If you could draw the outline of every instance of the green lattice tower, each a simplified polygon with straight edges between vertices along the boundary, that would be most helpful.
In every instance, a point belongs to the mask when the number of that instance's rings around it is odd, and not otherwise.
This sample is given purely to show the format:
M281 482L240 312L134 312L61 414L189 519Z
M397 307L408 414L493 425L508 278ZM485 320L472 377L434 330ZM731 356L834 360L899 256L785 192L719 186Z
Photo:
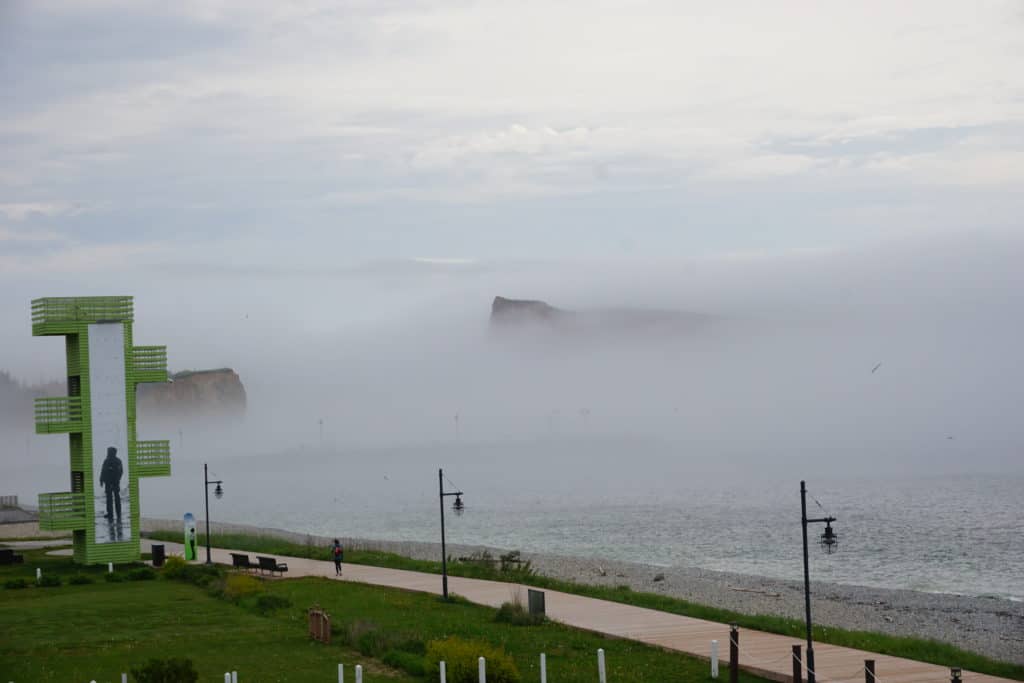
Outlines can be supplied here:
M40 529L73 531L75 561L90 564L139 560L139 477L170 475L170 441L137 441L136 436L136 388L139 383L168 381L166 346L132 346L133 300L129 296L103 297L42 298L32 301L32 330L34 336L65 336L68 396L35 399L35 432L69 434L71 491L39 494ZM118 475L117 486L99 484L110 449L128 458L118 461L124 475ZM116 509L111 495L107 490L116 490ZM127 514L121 515L123 506L128 506Z

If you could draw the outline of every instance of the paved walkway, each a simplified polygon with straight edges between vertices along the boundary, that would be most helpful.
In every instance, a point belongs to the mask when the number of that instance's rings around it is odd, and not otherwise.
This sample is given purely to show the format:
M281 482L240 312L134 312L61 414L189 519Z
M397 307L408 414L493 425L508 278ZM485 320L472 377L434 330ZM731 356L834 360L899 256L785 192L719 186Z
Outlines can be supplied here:
M544 589L547 616L566 625L708 658L711 640L718 640L721 664L720 680L728 680L729 625L623 604ZM858 683L865 680L863 665L864 659L874 659L878 683L947 683L950 678L948 668L911 660L825 644L815 643L817 681L824 683ZM745 670L784 683L792 681L791 646L802 643L795 638L740 628L740 666ZM345 564L343 580L436 594L442 592L440 575L362 565ZM449 590L475 603L498 607L518 593L525 603L527 586L500 582L449 576ZM335 579L333 562L278 556L278 560L288 563L288 577L316 576ZM1009 679L963 671L963 683L1008 683ZM231 565L230 552L246 553L254 560L256 553L214 548L211 553L214 562ZM167 552L182 553L183 545L164 542ZM144 540L144 551L152 541Z

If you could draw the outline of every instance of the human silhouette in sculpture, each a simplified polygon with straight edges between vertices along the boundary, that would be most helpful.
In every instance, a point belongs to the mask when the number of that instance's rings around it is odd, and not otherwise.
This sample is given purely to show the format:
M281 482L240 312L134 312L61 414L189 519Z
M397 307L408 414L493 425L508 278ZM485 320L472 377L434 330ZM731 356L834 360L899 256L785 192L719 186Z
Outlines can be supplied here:
M112 446L107 448L107 456L102 465L100 479L101 486L105 487L106 507L105 519L113 520L116 512L116 520L119 525L122 517L120 491L120 483L123 473L123 464L116 454L118 450Z

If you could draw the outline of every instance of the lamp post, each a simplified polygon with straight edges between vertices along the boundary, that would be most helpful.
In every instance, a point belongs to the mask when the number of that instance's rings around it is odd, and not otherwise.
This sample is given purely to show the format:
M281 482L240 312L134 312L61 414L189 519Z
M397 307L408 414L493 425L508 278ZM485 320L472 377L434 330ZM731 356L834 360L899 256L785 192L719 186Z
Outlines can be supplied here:
M439 497L440 507L441 529L442 561L442 585L443 599L448 601L448 588L447 565L446 547L445 538L445 521L444 498L450 496L456 497L453 507L457 513L461 513L464 508L464 504L461 500L462 491L446 492L444 490L443 470L439 468Z
M830 525L837 519L830 515L820 518L808 519L807 514L806 496L807 494L805 481L801 480L800 490L801 494L804 580L805 596L806 631L807 646L806 653L807 683L816 683L815 665L813 647L809 576L808 537L808 525L812 523L825 523L826 527L821 536L820 542L823 549L829 554L833 553L838 543L838 538Z
M206 525L206 549L207 555L206 564L212 564L209 517L209 487L212 483L216 485L214 493L216 498L219 499L223 496L222 481L218 480L212 481L208 479L208 465L204 462L204 490L206 517L205 523Z

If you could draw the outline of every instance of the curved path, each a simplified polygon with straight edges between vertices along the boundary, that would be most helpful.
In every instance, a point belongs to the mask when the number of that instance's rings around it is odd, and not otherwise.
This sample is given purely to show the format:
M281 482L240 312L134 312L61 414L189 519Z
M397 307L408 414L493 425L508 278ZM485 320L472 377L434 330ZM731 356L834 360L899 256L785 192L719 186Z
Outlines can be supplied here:
M712 639L719 642L721 665L720 680L728 680L729 625L618 603L545 589L544 594L547 615L558 622L578 628L708 658ZM818 683L858 683L865 680L864 659L875 659L876 683L948 683L951 674L947 668L912 660L816 642L815 654ZM803 643L791 637L740 628L740 667L752 673L784 683L792 682L791 646ZM441 575L346 563L342 580L437 594L441 592ZM449 591L476 603L496 607L509 600L518 593L525 598L527 585L449 576ZM281 556L275 557L288 564L290 578L311 576L335 579L333 562ZM1010 679L963 671L963 683L1010 683ZM214 548L211 555L214 562L231 565L230 552L246 553L254 560L256 553ZM181 544L163 542L167 551L179 553L184 549ZM153 542L143 539L143 551Z

